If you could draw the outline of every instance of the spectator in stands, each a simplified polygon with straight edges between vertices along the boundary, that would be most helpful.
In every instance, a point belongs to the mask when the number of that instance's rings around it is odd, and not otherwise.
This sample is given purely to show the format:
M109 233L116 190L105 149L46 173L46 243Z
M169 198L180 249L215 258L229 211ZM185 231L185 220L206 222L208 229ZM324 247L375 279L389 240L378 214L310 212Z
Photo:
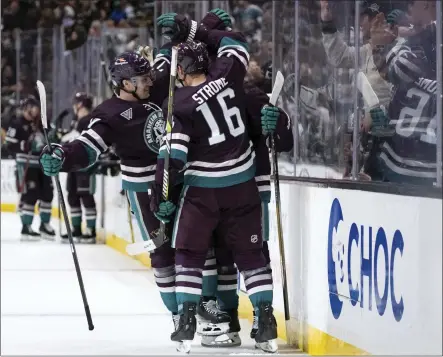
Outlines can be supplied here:
M263 13L262 9L258 6L246 0L239 0L236 6L233 11L233 15L235 22L237 28L244 33L247 39L250 44L256 41L261 42L261 28Z
M363 5L361 13L361 29L364 43L358 49L347 45L337 30L329 6L329 1L321 0L321 14L323 38L323 44L330 64L335 67L353 69L356 52L359 51L361 65L360 70L365 74L378 97L381 105L384 105L387 109L392 97L392 85L381 76L374 62L372 54L372 48L370 42L370 32L372 24L378 14L381 13L380 6L374 2L370 3L366 1Z
M127 14L124 9L122 1L120 1L116 0L115 2L114 0L114 9L112 13L111 14L110 19L115 23L113 24L118 25L121 20L125 20L128 18Z

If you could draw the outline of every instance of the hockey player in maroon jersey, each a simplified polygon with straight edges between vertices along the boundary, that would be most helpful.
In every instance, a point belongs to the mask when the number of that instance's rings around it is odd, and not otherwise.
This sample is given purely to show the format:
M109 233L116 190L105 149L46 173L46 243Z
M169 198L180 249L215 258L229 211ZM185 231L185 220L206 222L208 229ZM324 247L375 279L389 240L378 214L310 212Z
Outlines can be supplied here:
M21 193L19 207L22 224L22 228L21 235L22 239L28 239L32 240L42 238L50 239L51 240L55 239L55 231L49 224L51 216L52 203L53 197L53 188L52 179L44 176L39 168L38 159L41 152L44 146L44 138L40 118L40 102L33 96L29 96L20 102L20 106L22 110L22 115L12 122L8 130L5 138L8 151L15 154L17 177L17 184L18 192ZM32 226L36 202L39 201L39 208L41 221L39 232L33 231Z
M106 100L92 111L89 124L85 131L72 142L62 145L52 145L54 150L52 155L45 149L40 158L40 164L45 174L49 176L55 175L62 170L70 172L86 168L95 163L101 153L105 153L112 144L121 162L122 187L127 193L132 211L138 223L143 240L152 239L157 233L160 224L149 207L148 186L154 179L158 152L165 125L161 108L162 103L167 94L167 85L163 86L164 79L168 82L169 72L160 59L152 69L148 60L137 52L125 52L114 59L110 66L110 70L115 96ZM151 262L158 287L164 304L173 315L174 323L178 322L177 307L174 284L175 276L174 251L170 244L164 244L150 253ZM177 199L180 191L171 188L172 199ZM172 227L167 226L168 233Z
M247 125L246 125L249 137L252 142L256 156L256 171L255 178L262 204L263 251L270 274L272 274L268 245L269 233L269 205L271 194L270 178L271 168L267 143L267 137L275 132L275 142L277 152L291 151L293 147L293 138L290 118L282 109L269 105L269 96L259 87L255 81L245 79L244 86L246 103ZM239 334L240 328L238 316L237 271L235 265L229 266L218 266L218 275L203 276L203 295L202 299L207 301L214 300L217 294L218 300L218 307L223 311L228 313L231 319L229 332L225 334L213 335L202 334L202 345L208 347L232 347L239 346L241 342ZM228 14L220 9L213 9L201 22L209 28L215 27L221 31L232 27L231 20ZM254 315L254 321L251 338L256 336L258 319ZM209 53L210 58L216 59L216 53ZM213 325L214 331L221 330L217 325ZM207 266L212 266L206 261L204 273ZM218 21L212 14L216 15L222 21Z
M193 341L196 323L195 315L202 291L202 273L207 253L212 244L212 237L214 232L217 259L220 264L227 266L235 262L244 276L249 296L259 319L259 329L255 338L263 350L274 352L278 349L275 343L277 335L272 305L272 276L267 272L266 261L262 252L261 211L260 198L255 180L255 154L246 129L246 113L243 83L249 57L243 36L239 33L207 29L203 24L197 28L183 16L174 14L164 14L163 19L163 32L172 37L177 33L188 42L178 45L178 77L184 87L176 90L174 104L174 124L172 133L169 176L172 187L184 171L184 187L178 210L173 233L173 243L176 250L176 294L181 316L178 329L171 336L172 340ZM174 204L170 201L160 203L163 159L167 149L165 145L160 149L156 182L151 191L151 208L165 222L174 210ZM217 51L217 58L210 66L206 47L202 42L192 41L192 36L206 43L210 51ZM219 252L229 251L233 254L222 256Z
M83 243L96 243L96 205L94 197L95 189L95 173L96 165L92 165L86 169L68 173L67 178L67 198L70 209L73 237ZM91 117L90 113L92 109L93 99L88 93L80 92L75 94L73 101L73 109L76 117L72 126L72 130L63 136L60 140L62 144L75 140L83 131L87 130ZM84 213L86 220L86 230L84 234L82 232L82 204L84 209ZM61 237L62 242L68 243L68 235L64 233Z

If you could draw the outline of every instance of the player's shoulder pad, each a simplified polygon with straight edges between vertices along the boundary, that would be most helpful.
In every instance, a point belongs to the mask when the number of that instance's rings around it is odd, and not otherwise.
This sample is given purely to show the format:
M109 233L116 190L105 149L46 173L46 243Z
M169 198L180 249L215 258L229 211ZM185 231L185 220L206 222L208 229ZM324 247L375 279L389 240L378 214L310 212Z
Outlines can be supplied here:
M120 116L123 118L130 120L132 116L133 107L135 102L121 100L115 96L107 99L97 106L90 114L91 118L92 118L91 123L94 118L98 118L104 121L112 120Z

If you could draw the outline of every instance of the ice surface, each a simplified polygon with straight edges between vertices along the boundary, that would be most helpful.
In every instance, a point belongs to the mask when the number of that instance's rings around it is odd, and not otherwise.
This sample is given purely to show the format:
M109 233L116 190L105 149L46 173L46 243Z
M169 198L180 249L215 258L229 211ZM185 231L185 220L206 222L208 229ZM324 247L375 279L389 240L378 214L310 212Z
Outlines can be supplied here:
M169 314L162 303L151 272L138 262L123 255L104 245L76 245L78 257L83 276L86 291L95 327L94 331L89 331L86 320L69 244L43 241L37 242L20 242L19 235L21 227L18 215L11 213L1 213L1 355L8 355L70 355L96 355L100 354L123 355L156 355L179 354L170 340L173 325ZM209 349L200 346L200 340L196 338L191 354L265 354L255 349L253 342L249 337L250 323L243 319L241 337L244 344L238 348ZM284 342L280 341L282 352L289 353L295 352L284 348Z

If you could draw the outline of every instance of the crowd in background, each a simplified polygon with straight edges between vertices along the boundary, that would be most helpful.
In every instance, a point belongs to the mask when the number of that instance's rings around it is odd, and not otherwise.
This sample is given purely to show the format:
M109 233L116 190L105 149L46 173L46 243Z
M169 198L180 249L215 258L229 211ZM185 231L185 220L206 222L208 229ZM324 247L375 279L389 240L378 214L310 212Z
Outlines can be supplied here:
M294 131L298 137L296 155L301 168L304 164L321 165L330 168L332 173L311 173L305 167L301 170L309 176L349 177L352 163L353 98L355 87L353 66L342 59L332 58L335 46L346 46L350 49L354 44L354 27L355 1L330 1L330 15L343 43L325 43L325 36L321 0L299 0L298 43L296 48L294 1L284 0L277 2L258 0L230 0L228 11L231 15L234 29L242 31L248 40L251 56L247 79L256 82L267 92L271 92L272 70L277 68L282 71L286 78L282 102L283 107L298 124ZM67 50L81 46L89 36L102 36L103 29L118 28L112 42L118 50L125 49L129 43L133 44L139 40L137 33L122 30L136 27L146 29L146 38L152 46L154 30L154 6L157 6L158 14L162 13L161 3L171 3L173 10L194 18L198 1L175 1L169 2L141 0L90 0L86 1L72 0L11 0L2 2L2 101L12 101L11 94L19 91L24 94L34 92L33 69L22 64L18 81L15 71L16 54L14 46L14 29L18 28L30 34L28 38L22 35L21 40L33 42L36 28L49 29L63 24L65 31L65 46ZM384 14L383 23L395 14L394 24L399 32L389 41L393 43L400 38L406 39L415 33L411 18L411 1L375 0L362 2L360 20L360 49L364 48L371 40L377 14ZM361 113L359 164L360 179L384 179L372 175L367 168L373 145L367 110ZM389 94L383 106L387 111L396 89L384 73L379 73ZM298 76L300 100L295 104L293 80ZM301 175L291 171L293 152L288 157L287 173ZM23 46L21 57L30 58L29 46ZM277 20L274 25L277 35L273 44L272 34L273 19ZM49 63L51 51L45 51ZM2 110L8 110L8 105L2 105ZM297 51L298 63L294 63ZM297 107L298 116L294 115Z

